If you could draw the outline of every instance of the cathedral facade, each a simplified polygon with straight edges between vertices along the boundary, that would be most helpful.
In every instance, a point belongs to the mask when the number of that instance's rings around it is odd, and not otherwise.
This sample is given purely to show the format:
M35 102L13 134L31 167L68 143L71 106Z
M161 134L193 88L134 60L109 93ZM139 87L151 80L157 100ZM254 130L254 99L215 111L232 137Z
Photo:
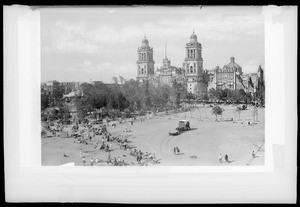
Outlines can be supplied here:
M224 89L237 90L241 88L243 88L243 84L242 73L243 75L242 68L236 63L235 62L235 58L231 57L229 63L222 68L218 66L211 71L210 74L210 80L208 86L208 90L212 88L217 89Z
M185 84L187 92L196 95L200 97L206 94L211 88L218 89L224 89L237 90L242 89L246 92L254 93L257 91L263 91L264 87L263 74L263 70L260 65L257 73L247 74L243 74L242 67L236 63L234 57L230 57L230 62L221 68L218 66L211 70L203 70L202 46L197 39L197 35L193 32L190 37L190 41L185 45L186 55L183 63L182 68L173 66L171 64L171 60L167 58L166 51L162 66L155 71L154 72L153 48L149 46L149 41L144 37L142 44L138 49L137 72L137 80L141 82L146 80L152 82L156 85L162 84L172 86L174 81Z

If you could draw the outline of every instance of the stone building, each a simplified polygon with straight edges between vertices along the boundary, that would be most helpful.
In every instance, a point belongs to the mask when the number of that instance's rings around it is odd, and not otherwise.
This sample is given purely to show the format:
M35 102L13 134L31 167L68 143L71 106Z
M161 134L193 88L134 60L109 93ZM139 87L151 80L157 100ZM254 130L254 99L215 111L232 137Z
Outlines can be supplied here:
M146 40L146 37L143 38L141 47L138 48L138 52L137 69L137 80L141 82L149 79L149 76L153 76L154 74L154 66L155 62L153 60L153 48L149 47L149 43L147 38Z
M187 87L187 91L190 93L199 95L204 94L207 92L207 84L205 81L205 75L203 72L203 63L202 52L202 48L201 44L197 41L197 37L193 30L193 34L190 37L190 42L186 44L186 56L183 63L183 68L184 74L186 78Z
M265 94L265 88L264 71L260 64L257 72L257 83L256 92L260 100L261 104L264 104Z
M190 41L185 45L186 52L186 56L184 60L182 69L171 65L171 60L167 57L165 48L165 57L162 66L154 72L153 48L149 47L149 43L145 36L142 41L142 45L138 49L137 74L137 80L141 82L146 80L156 85L156 86L160 84L173 86L172 85L174 81L185 84L187 92L202 97L212 88L217 89L223 89L238 90L242 89L246 92L251 92L252 95L257 92L261 98L264 94L264 83L263 70L260 65L257 73L243 74L242 67L236 63L234 57L230 57L230 62L221 68L218 66L211 70L203 70L202 46L197 39L197 35L193 32L190 37Z
M175 81L179 83L184 83L185 79L184 73L182 69L171 65L171 61L167 58L166 51L166 47L165 50L165 58L163 59L163 63L161 67L156 69L155 76L159 81L159 83L163 85L167 85L172 86L173 82Z
M72 92L78 92L76 91L80 90L80 83L78 82L59 82L60 86L62 89L64 94L68 94Z
M74 92L77 94L81 93L80 83L78 82L60 82L53 80L55 81L49 81L45 83L41 83L41 94L46 95L48 95L56 97L61 97L66 94L68 94L72 92Z
M208 91L212 88L217 89L226 89L235 90L244 89L244 85L242 75L243 74L242 69L236 62L235 64L235 59L236 58L232 57L230 59L230 63L229 63L221 68L217 65L211 72L210 70L209 76Z
M58 95L63 93L62 87L61 89L60 84L59 82L54 80L55 81L47 81L46 83L42 83L41 86L41 90L42 94L54 96L60 96Z

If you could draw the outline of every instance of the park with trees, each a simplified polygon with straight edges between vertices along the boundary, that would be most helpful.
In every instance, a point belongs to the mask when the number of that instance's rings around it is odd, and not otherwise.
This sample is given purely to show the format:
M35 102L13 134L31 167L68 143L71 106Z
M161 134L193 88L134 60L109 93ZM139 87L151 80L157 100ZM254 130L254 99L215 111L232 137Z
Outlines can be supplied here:
M120 117L126 118L130 117L134 114L143 115L149 112L155 113L180 108L182 102L185 101L189 103L192 101L197 102L204 102L217 104L219 103L250 104L263 98L258 96L258 93L251 94L250 92L246 93L243 89L238 90L220 89L210 88L206 94L196 95L187 92L185 85L174 80L171 86L162 84L158 81L155 85L152 81L145 81L141 83L134 79L126 80L121 76L118 78L113 76L111 84L106 84L100 81L93 82L93 84L89 83L82 83L80 86L82 94L75 97L74 101L77 111L79 119L83 120L88 116L93 114L95 119L97 116L102 118L107 117L114 119ZM64 104L63 93L59 91L51 95L41 95L41 109L43 111L50 107L59 107L61 112L66 111L66 107ZM45 116L41 120L48 120ZM221 114L215 113L216 116ZM70 116L62 116L66 118Z

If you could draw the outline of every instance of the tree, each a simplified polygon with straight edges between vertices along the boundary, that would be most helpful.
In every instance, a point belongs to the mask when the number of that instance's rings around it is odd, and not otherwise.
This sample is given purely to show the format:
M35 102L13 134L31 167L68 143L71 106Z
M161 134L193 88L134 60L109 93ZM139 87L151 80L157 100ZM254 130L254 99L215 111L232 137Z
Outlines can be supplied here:
M246 103L248 103L252 101L252 96L251 92L247 92L249 93L246 93L245 98L246 99Z
M180 99L184 97L186 97L187 93L187 90L185 86L181 83L179 83L175 80L174 79L172 85L174 89L174 93L176 105L178 108L180 104Z
M224 110L224 109L217 105L215 105L212 109L212 115L213 113L216 117L216 120L214 121L217 121L217 117L218 115L222 115L222 114Z
M49 105L49 99L48 95L41 94L41 109L42 111L48 107Z
M118 78L116 77L112 77L112 81L114 84L118 84Z
M189 101L194 98L193 94L192 93L188 93L186 96L186 100L187 98L188 100Z
M216 96L217 100L224 100L225 97L226 99L226 93L221 89L217 89L216 92Z
M209 98L213 100L215 100L217 96L216 90L214 88L210 88L212 89L209 89L208 94Z
M119 80L122 85L126 82L125 81L124 77L120 76L119 75Z
M119 93L117 97L117 108L122 111L123 110L124 110L129 107L129 103L125 96L120 93Z
M239 101L244 100L245 100L246 93L243 89L239 89L241 90L238 90L238 95Z
M236 112L237 112L239 116L239 121L240 119L240 115L242 111L243 110L239 107L236 108Z

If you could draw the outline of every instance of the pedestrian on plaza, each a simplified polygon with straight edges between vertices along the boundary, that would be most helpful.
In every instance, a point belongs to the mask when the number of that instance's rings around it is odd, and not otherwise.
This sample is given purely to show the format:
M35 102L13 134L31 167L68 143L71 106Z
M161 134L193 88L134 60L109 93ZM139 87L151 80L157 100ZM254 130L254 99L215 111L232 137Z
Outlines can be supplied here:
M229 162L227 153L225 156L225 161L228 162Z
M256 157L254 151L252 151L252 155L253 159Z
M94 161L92 157L90 159L90 165L93 166Z
M110 153L108 154L107 163L109 163L111 162L111 154Z
M178 154L177 153L176 145L173 150L174 154Z
M86 159L83 157L82 159L83 163L84 167L86 163Z
M179 148L176 146L177 151L178 155L180 152Z
M223 158L221 152L219 155L219 162L222 163L223 162Z

